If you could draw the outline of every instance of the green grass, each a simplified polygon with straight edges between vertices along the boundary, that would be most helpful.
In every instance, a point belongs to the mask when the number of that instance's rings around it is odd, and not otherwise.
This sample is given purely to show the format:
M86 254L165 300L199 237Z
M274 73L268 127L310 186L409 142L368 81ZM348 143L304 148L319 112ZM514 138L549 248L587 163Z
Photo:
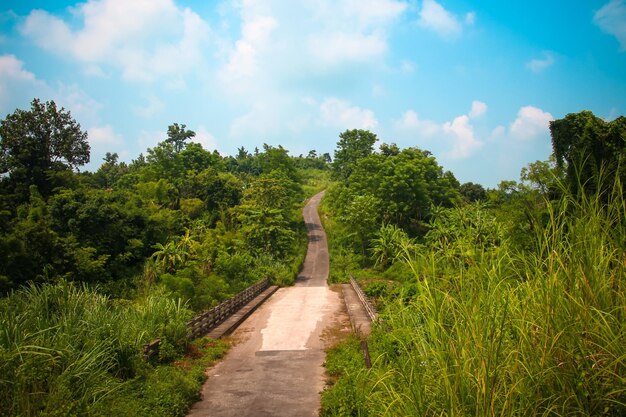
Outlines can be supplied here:
M302 179L302 187L306 198L309 198L322 191L328 188L331 182L330 177L330 170L307 169L303 169L299 171Z
M30 286L15 292L0 302L0 408L3 416L154 415L180 415L196 397L206 361L222 354L226 347L220 343L213 346L188 345L186 322L192 314L184 304L170 299L165 294L156 292L149 296L133 302L110 299L87 287L63 282L54 285ZM144 362L141 355L142 345L160 336L162 344L159 358L153 363ZM206 355L196 355L188 368L168 365L190 350L194 352L201 351ZM128 407L125 415L120 407Z
M405 262L413 272L413 281L405 285L407 295L389 298L382 313L383 324L375 328L368 342L374 368L365 371L360 363L349 358L358 353L353 341L329 353L328 363L345 362L344 368L334 365L341 375L333 388L324 393L324 415L341 416L594 416L598 415L617 416L626 414L626 264L625 260L626 224L626 206L619 196L607 205L598 198L574 198L570 196L548 206L550 221L537 235L537 252L517 252L503 242L498 246L475 250L460 261L451 262L450 254L435 249L406 253Z
M228 347L227 343L204 338L195 341L189 346L187 354L170 365L157 365L144 374L137 377L122 386L119 390L102 401L90 410L90 415L95 416L144 417L155 417L184 416L191 405L200 399L199 394L202 385L206 378L205 370L224 355Z

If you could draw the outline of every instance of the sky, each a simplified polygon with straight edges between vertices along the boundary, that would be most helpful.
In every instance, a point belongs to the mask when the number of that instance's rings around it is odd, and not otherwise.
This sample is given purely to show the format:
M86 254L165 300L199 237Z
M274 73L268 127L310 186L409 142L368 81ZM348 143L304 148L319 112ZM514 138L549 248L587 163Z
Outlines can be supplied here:
M18 109L29 109L32 99L51 100L67 109L89 135L92 161L82 169L97 170L106 152L117 152L122 161L131 161L164 139L171 123L187 124L203 147L231 156L242 146L251 151L266 144L285 147L292 155L334 152L339 134L347 129L366 129L375 132L381 142L430 150L444 169L452 171L460 182L474 182L493 188L502 180L518 180L521 169L532 161L549 159L551 149L549 121L586 109L608 121L626 113L626 0L557 0L495 1L444 0L247 0L225 1L191 0L3 0L0 4L0 118Z

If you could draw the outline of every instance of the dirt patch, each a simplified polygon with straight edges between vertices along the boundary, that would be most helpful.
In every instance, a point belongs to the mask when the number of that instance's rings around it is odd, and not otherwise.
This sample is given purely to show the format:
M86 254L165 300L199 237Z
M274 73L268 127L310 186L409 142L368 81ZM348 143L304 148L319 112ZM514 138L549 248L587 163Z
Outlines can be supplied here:
M341 301L341 306L332 319L331 325L326 328L322 333L321 338L326 348L329 349L344 341L352 334L352 330L348 313L346 308L342 290L340 284L333 284L328 287L333 292L337 293Z

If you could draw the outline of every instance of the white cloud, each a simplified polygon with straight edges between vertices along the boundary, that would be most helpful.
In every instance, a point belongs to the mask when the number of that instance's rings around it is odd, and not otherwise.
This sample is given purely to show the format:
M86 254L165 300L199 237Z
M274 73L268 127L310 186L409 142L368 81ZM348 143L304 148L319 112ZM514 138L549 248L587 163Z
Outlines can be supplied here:
M228 6L225 20L229 27L242 27L235 38L222 37L217 44L221 47L216 55L220 62L217 68L219 87L228 99L239 101L251 106L260 101L269 101L268 97L291 95L294 85L310 85L314 82L330 82L336 76L350 73L350 77L363 77L362 66L382 66L384 58L389 49L388 36L393 24L408 8L408 2L396 0L303 0L296 2L286 2L279 0L242 0ZM353 71L358 65L359 71Z
M407 110L399 120L393 121L394 129L401 134L411 134L423 137L432 137L441 130L440 126L435 122L428 120L420 119L417 113L412 110Z
M15 57L14 55L2 55L0 58L0 75L2 76L0 79L11 79L17 81L30 81L34 82L36 79L35 75L31 72L24 69L23 66L23 62Z
M611 0L595 13L592 21L604 32L614 36L618 41L622 51L626 51L626 2L623 0Z
M33 10L20 28L21 33L42 48L62 56L69 56L85 65L86 72L99 75L103 73L102 66L112 66L120 69L125 79L149 81L162 76L181 75L200 62L203 47L208 39L209 27L200 17L189 9L178 9L172 0L90 0L71 9L75 17L82 22L81 28L74 30L63 20L42 10Z
M227 82L235 82L242 78L252 77L257 73L258 61L258 56L261 51L266 48L271 34L276 28L278 24L277 20L270 16L256 16L242 24L242 37L235 43L234 47L230 53L230 57L228 62L221 72L222 78Z
M324 125L330 126L342 129L373 129L378 126L378 122L372 110L367 109L363 109L357 106L351 106L348 102L335 98L328 98L319 107L321 120Z
M107 152L116 153L123 159L128 154L127 150L123 149L125 143L123 138L120 134L116 133L111 125L105 125L90 128L87 132L88 134L88 141L90 145L90 162L86 168L90 170L96 170L100 167Z
M476 100L472 102L471 110L469 114L469 118L474 118L479 117L486 113L487 109L487 105L483 102Z
M492 139L496 139L500 138L504 136L506 132L506 128L504 126L500 125L499 125L493 129L491 133L491 137Z
M195 131L196 135L192 138L192 142L200 143L204 149L210 151L217 150L217 141L213 135L204 127L200 126L198 130Z
M68 85L60 83L56 89L50 94L57 104L64 107L67 110L71 112L73 118L84 126L93 126L100 123L100 112L104 106L99 102L91 97L76 84Z
M16 107L21 107L26 105L33 97L37 97L38 94L48 89L46 84L42 81L37 79L34 73L29 71L24 68L24 63L13 55L0 55L0 112L5 113L14 111Z
M526 64L526 67L536 74L551 66L556 62L552 53L548 51L543 51L543 59L533 59Z
M443 132L450 134L453 138L453 146L451 150L447 152L447 156L452 159L464 159L468 157L478 149L482 147L484 144L475 137L474 129L470 122L470 117L467 115L462 115L457 117L451 122L444 123L443 128Z
M88 134L89 142L92 147L115 146L120 145L124 143L122 136L114 132L114 130L111 125L104 125L106 126L94 127L88 129ZM110 149L109 152L116 152Z
M465 16L465 23L470 26L474 25L476 17L476 16L475 12L467 12Z
M421 119L414 110L409 110L404 113L400 119L393 122L394 131L400 136L411 140L420 139L426 139L434 137L441 136L442 140L440 144L431 143L431 147L440 145L447 146L448 150L443 153L450 159L464 159L470 156L484 145L476 136L473 127L469 121L486 113L487 109L487 105L479 100L473 100L470 113L458 116L452 120L440 124L431 120Z
M345 14L351 16L355 16L363 26L377 25L384 24L395 19L407 9L407 3L391 0L344 0L343 3Z
M330 66L345 62L365 62L373 60L382 55L387 51L387 43L379 34L370 34L337 32L335 33L325 33L317 34L309 40L309 47L315 61L320 61L325 66Z
M510 132L512 136L521 139L532 139L542 134L548 134L549 122L555 119L549 112L546 112L539 108L532 106L526 106L519 109L516 120L510 125Z
M420 11L418 24L424 28L433 31L445 39L453 39L459 36L462 31L462 25L459 20L454 14L447 10L435 0L424 0ZM465 21L469 24L473 24L475 17L475 13L471 12L466 15Z

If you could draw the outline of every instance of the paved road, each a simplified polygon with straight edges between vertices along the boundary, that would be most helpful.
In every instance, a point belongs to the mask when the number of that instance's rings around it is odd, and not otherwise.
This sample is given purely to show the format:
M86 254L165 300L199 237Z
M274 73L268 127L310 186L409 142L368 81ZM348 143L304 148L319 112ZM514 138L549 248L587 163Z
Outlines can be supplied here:
M330 289L326 282L329 270L329 262L326 236L317 213L317 207L324 193L320 193L313 197L302 212L309 234L309 246L303 269L293 287L280 289L239 327L232 336L237 343L220 363L208 370L209 377L202 391L203 400L195 405L188 416L240 417L245 416L318 416L321 393L325 383L323 363L325 356L324 349L337 333L350 332L350 325L339 292Z

